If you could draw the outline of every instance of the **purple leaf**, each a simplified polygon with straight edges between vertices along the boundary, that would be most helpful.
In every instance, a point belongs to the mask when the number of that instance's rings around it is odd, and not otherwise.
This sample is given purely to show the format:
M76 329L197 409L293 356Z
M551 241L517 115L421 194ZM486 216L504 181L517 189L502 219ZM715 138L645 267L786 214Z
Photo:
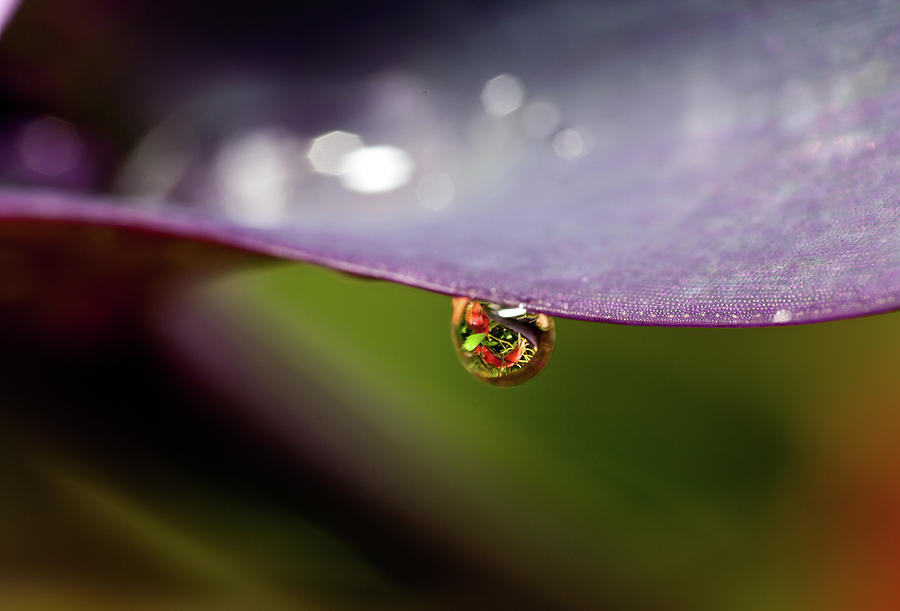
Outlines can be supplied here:
M533 7L482 22L463 38L424 45L415 59L391 64L393 71L328 81L311 77L309 91L296 96L297 117L270 128L252 120L244 131L208 136L174 182L161 191L176 204L137 203L63 193L8 189L0 194L0 216L7 222L36 219L120 226L194 238L454 295L468 295L566 317L633 324L701 326L735 326L811 322L888 311L900 306L900 8L879 2L788 2L765 6L696 1L679 6L644 1L616 7L572 2ZM334 130L357 132L366 145L340 159L305 154L314 136ZM353 109L332 122L321 110L336 95ZM187 113L188 122L196 126L202 119Z

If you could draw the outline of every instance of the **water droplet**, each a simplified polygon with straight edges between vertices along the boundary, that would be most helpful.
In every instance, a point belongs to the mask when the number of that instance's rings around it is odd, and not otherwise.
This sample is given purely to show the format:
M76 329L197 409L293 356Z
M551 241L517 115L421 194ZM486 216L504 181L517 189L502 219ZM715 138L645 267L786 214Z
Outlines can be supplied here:
M515 306L503 306L456 296L452 301L451 338L458 356L465 369L478 379L497 386L509 386L521 383L533 377L547 364L555 343L555 327L552 319L544 314L536 314Z

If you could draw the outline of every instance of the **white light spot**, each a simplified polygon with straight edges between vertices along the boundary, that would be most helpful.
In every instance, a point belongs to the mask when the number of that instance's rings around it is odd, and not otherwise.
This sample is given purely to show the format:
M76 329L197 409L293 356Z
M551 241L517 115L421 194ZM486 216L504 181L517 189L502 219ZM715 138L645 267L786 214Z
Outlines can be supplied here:
M52 117L46 116L31 122L23 128L18 141L19 153L26 167L35 172L52 177L60 176L74 169L78 163L83 148L81 140L71 123Z
M563 159L569 160L573 160L583 156L590 150L592 140L588 132L583 128L578 129L568 128L557 133L553 141L553 148L557 156Z
M516 317L521 316L527 313L526 309L522 307L512 308L502 309L497 312L497 315L503 318L512 318Z
M333 131L316 137L313 141L307 156L314 170L319 173L337 175L341 173L342 158L346 155L363 147L363 142L358 135L342 131Z
M391 146L373 146L358 149L343 156L341 161L339 174L342 184L348 189L363 193L374 193L391 191L405 185L410 179L413 169L413 163L408 154L402 149Z
M505 116L520 108L524 100L524 89L519 79L511 74L502 74L487 81L481 93L481 100L485 110L489 114L500 117Z
M776 311L771 320L776 323L786 323L792 320L792 314L790 310L784 309Z
M116 180L117 189L125 194L149 199L163 197L176 186L186 173L191 162L194 145L194 136L189 124L169 120L157 126L144 137L128 157Z
M227 214L236 221L250 226L265 227L276 225L284 219L288 208L297 193L303 173L305 146L297 137L279 128L262 128L235 138L225 143L216 158L213 171L216 187Z
M537 101L526 105L522 112L522 118L525 131L527 135L536 139L542 139L548 137L557 127L561 119L559 111L554 104L544 101Z
M453 182L449 176L442 172L431 172L421 177L416 186L416 192L418 200L423 207L430 210L438 210L445 207L452 201L454 194L454 186Z

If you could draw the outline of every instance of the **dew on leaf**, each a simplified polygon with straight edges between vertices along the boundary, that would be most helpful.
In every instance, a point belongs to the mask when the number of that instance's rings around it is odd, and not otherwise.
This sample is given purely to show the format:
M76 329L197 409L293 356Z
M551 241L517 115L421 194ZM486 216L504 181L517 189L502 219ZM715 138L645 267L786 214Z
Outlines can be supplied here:
M476 378L493 385L509 386L521 383L533 377L546 365L555 344L555 330L553 321L548 315L529 312L523 307L506 306L470 299L466 297L454 297L452 303L451 326L451 337L456 352L464 368Z

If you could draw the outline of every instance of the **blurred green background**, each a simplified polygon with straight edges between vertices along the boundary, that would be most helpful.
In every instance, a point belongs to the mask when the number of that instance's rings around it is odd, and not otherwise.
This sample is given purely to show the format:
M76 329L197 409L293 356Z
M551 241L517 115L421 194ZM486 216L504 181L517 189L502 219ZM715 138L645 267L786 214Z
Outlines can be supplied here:
M188 399L176 409L159 398L117 423L86 412L88 436L68 433L8 415L3 448L4 501L0 506L1 593L13 608L575 608L757 610L784 609L891 609L900 602L895 572L900 555L897 398L900 322L897 314L807 326L736 330L643 328L559 320L557 349L545 371L523 386L500 390L471 379L457 362L448 337L450 298L400 286L362 280L307 266L274 264L234 273L183 291L156 311L153 339L145 348L162 367L161 380L180 379L171 394ZM139 431L155 418L156 435ZM117 410L131 409L127 390ZM184 439L175 450L166 446L176 436ZM252 456L273 453L261 464Z

